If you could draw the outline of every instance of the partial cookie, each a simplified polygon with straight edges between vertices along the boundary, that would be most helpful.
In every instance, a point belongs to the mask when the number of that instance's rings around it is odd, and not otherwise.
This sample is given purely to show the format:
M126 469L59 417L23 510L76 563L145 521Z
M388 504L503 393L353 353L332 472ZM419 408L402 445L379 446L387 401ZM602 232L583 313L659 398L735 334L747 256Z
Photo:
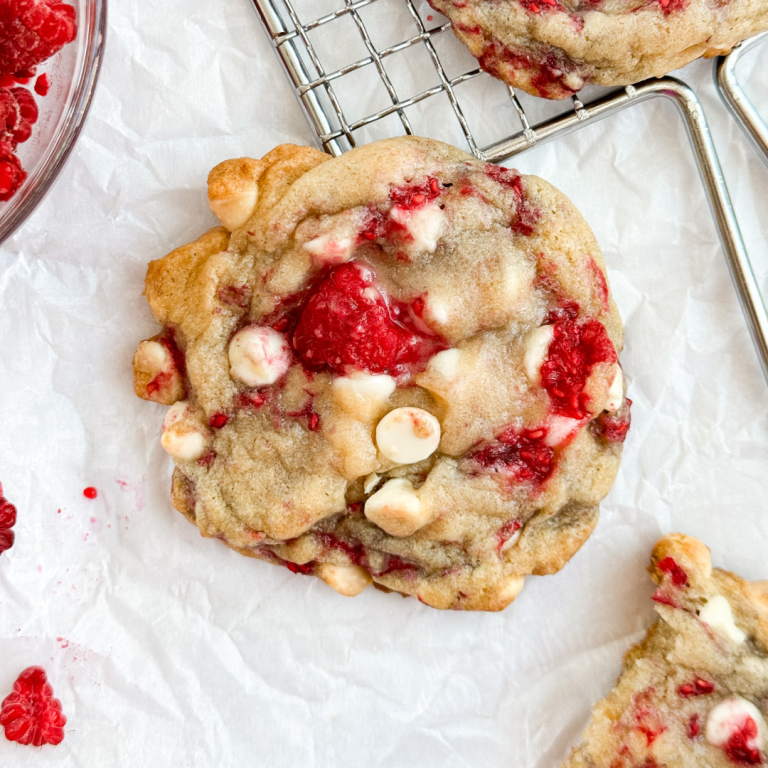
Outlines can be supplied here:
M134 385L138 396L169 406L160 441L176 461L172 503L207 536L218 537L236 550L320 578L346 596L358 593L372 582L442 608L499 610L515 598L527 573L554 573L578 550L597 522L598 506L613 482L630 419L617 353L622 347L622 325L608 289L603 258L588 226L566 198L542 180L484 164L447 145L426 139L402 138L362 147L335 159L311 149L282 145L260 160L242 159L221 164L210 176L210 205L225 224L149 266L145 294L163 331L141 344L134 360Z
M760 0L564 0L428 0L433 8L451 19L453 31L479 61L482 68L510 85L532 94L553 99L564 99L587 85L626 85L662 75L682 67L701 56L710 57L725 54L738 42L768 28L768 4Z
M768 743L768 592L765 582L750 583L727 571L712 569L709 550L696 539L677 533L663 537L654 548L650 573L658 587L653 596L659 617L644 640L625 655L623 672L614 690L596 706L582 742L563 768L616 768L647 767L690 768L764 765Z

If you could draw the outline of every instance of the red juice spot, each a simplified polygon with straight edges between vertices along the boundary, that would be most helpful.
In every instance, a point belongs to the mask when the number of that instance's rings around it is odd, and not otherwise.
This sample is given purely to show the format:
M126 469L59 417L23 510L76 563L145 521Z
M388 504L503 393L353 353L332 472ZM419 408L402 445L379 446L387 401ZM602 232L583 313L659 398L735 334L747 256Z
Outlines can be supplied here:
M35 667L26 668L14 683L13 690L3 701L0 707L0 725L4 726L5 738L26 745L60 744L64 737L63 727L67 721L61 710L61 702L53 696L53 690L42 667Z
M98 490L94 487L88 487L83 490L83 495L87 498L92 500L98 497Z
M670 606L676 608L677 604L673 599L668 596L659 588L655 591L651 597L651 599L658 603Z
M677 587L683 587L688 585L688 579L687 574L672 557L665 557L657 565L658 569L663 573L670 576L674 585Z
M427 21L432 21L434 17L432 15L428 15L427 17Z
M35 92L42 97L46 96L48 94L50 87L50 81L48 76L45 72L37 78L34 87Z

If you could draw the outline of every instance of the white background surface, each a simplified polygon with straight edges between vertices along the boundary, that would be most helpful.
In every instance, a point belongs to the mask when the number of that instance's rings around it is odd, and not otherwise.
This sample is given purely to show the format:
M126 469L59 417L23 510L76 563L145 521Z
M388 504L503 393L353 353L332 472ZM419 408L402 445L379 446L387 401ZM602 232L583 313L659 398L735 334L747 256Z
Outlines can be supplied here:
M206 203L207 170L229 156L261 155L280 142L311 143L311 136L248 0L112 0L106 61L85 133L47 199L0 253L0 483L19 511L15 547L0 558L0 697L28 664L45 665L68 720L63 744L38 750L0 740L2 766L260 766L429 768L553 766L577 739L594 700L607 692L619 670L621 654L651 622L650 584L644 569L657 536L673 529L697 535L712 547L715 562L752 578L768 578L765 486L768 434L766 389L746 330L680 119L671 103L656 99L508 163L549 179L573 199L597 234L628 332L623 361L635 406L620 476L603 509L597 532L559 575L529 579L519 599L500 615L443 612L371 589L356 599L342 598L319 581L244 558L201 536L168 503L171 462L157 441L163 409L133 396L130 363L136 344L157 331L141 293L146 264L215 225ZM699 61L682 74L696 87L707 111L762 288L767 283L768 173L724 111L711 84L711 64ZM743 62L743 83L768 113L765 49ZM93 502L81 494L91 484L100 492ZM503 113L490 103L488 121Z

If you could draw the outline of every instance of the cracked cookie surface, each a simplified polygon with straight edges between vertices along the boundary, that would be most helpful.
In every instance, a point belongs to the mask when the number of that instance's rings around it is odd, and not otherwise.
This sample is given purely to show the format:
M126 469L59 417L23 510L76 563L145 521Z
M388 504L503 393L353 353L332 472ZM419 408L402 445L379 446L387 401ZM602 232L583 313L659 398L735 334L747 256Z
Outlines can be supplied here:
M603 260L591 231L568 199L541 179L481 163L453 147L423 138L400 138L365 146L333 159L313 149L282 145L261 159L227 160L209 176L209 202L224 225L149 265L145 294L163 331L140 345L134 360L134 387L139 396L168 406L161 442L175 460L172 503L207 536L220 538L237 551L319 577L343 594L354 595L370 584L414 596L434 607L499 610L514 599L528 573L547 574L560 569L588 537L616 473L630 417L619 360L623 329L608 288Z
M684 66L697 58L723 55L740 41L768 28L768 5L762 0L428 0L433 8L450 19L454 34L464 43L486 71L510 85L534 95L555 99L567 98L589 84L608 86L632 84L651 77L658 77Z
M658 587L653 596L659 617L644 640L626 653L623 672L614 690L595 707L582 741L562 768L629 768L635 766L681 768L765 765L768 704L768 582L748 582L732 573L712 567L709 549L696 539L678 533L663 537L654 548L650 572Z

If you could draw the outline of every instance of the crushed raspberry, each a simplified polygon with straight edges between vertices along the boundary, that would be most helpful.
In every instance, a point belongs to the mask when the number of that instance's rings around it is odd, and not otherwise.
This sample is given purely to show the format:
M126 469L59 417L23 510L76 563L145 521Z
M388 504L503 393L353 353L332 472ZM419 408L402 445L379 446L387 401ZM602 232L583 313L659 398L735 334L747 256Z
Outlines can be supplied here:
M210 467L214 462L216 457L216 453L210 449L202 456L197 460L197 464L202 467Z
M697 737L700 733L699 714L693 714L690 718L687 724L686 728L686 732L689 739L693 739Z
M669 15L672 13L684 10L688 5L688 0L654 0L659 5L665 16Z
M698 678L692 683L687 683L680 686L677 693L682 697L686 698L709 694L713 692L714 688L714 683Z
M588 408L589 396L583 391L593 366L599 363L613 364L617 361L616 351L602 324L594 319L576 320L566 316L554 324L554 336L541 369L542 385L551 397L553 413L580 420L591 415Z
M253 408L257 409L261 407L267 399L260 391L250 391L246 390L238 394L236 403L238 408Z
M229 416L223 413L218 412L210 417L209 422L209 426L214 429L220 429L227 425L229 421Z
M669 576L676 587L684 587L688 585L688 578L687 574L673 558L669 557L665 557L657 564L657 568L663 573Z
M751 747L749 743L754 743L759 734L757 724L752 717L747 716L739 728L733 731L728 741L723 747L724 752L732 762L744 765L762 765L763 763L759 749Z
M496 535L497 539L497 549L500 553L504 545L523 525L517 520L509 520L499 530Z
M286 416L297 419L306 417L307 421L307 426L310 431L318 431L320 427L320 416L314 411L313 400L314 395L310 394L310 398L305 405L300 411L287 412Z
M50 87L50 81L48 75L44 73L37 77L35 82L34 89L37 94L43 97L47 95L49 91Z
M516 220L512 227L513 232L520 235L530 236L534 230L536 224L542 213L529 207L521 176L516 171L488 163L485 167L486 175L498 183L512 190L517 200Z
M520 0L520 3L523 8L528 11L535 14L539 14L543 11L565 11L566 9L555 0Z
M624 443L631 424L631 411L632 399L626 398L624 403L618 411L613 413L604 412L596 419L590 423L590 429L595 436L609 443Z
M45 744L58 745L64 738L63 727L67 721L61 710L61 702L53 696L53 689L47 680L45 669L34 666L26 669L21 673L14 685L12 693L5 698L0 706L0 725L4 726L6 738L10 741L37 746Z
M396 205L401 208L412 210L422 207L429 202L438 198L442 194L443 189L438 179L434 177L429 177L421 184L411 185L404 187L392 187L390 191L390 200Z
M539 485L548 479L554 470L555 462L555 454L552 448L546 445L544 440L548 431L544 428L518 430L512 425L499 435L494 442L470 454L468 458L486 470L512 475L521 482L530 482Z
M33 67L51 57L76 37L75 7L53 0L4 0L0 6L0 73L11 74Z
M351 369L377 374L385 373L398 375L407 371L423 370L430 356L448 347L440 337L426 334L416 328L415 321L408 305L388 298L378 286L372 269L364 264L348 263L331 268L315 286L306 300L291 338L295 353L307 370L314 371L328 369L341 376Z
M12 529L15 525L17 516L17 510L8 500L3 497L2 483L0 485L0 555L11 548L14 544L15 536Z

